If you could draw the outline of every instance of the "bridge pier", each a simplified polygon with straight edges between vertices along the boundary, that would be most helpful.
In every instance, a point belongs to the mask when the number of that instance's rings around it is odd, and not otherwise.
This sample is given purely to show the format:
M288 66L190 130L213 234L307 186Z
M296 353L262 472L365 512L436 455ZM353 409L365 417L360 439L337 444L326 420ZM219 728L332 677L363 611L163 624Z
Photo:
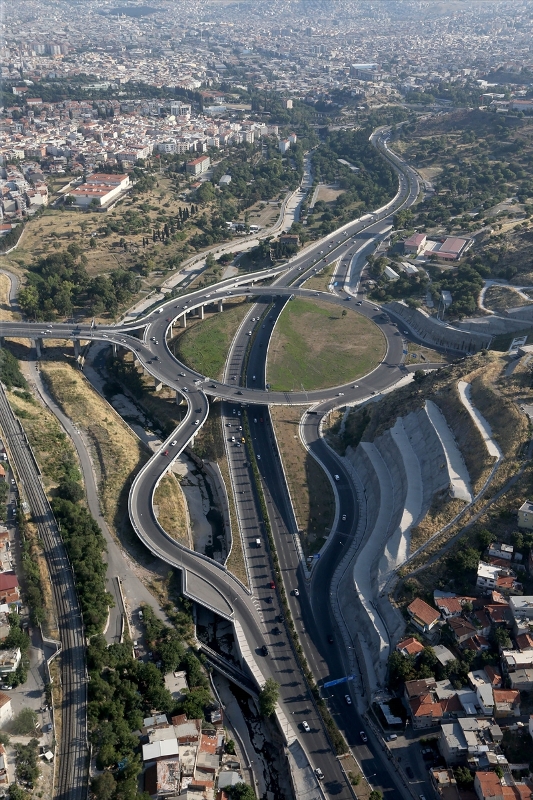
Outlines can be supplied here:
M4 347L5 343L5 338L4 336L0 336L0 349Z
M154 386L154 390L157 392L161 391L161 390L163 387L163 383L159 381L155 380Z
M173 328L174 322L171 322L168 330L168 334L171 339L173 336Z
M197 309L197 313L199 317L199 318L203 320L205 315L204 308L203 304L202 306L201 306Z
M112 351L114 357L116 357L118 352L118 348L119 346L115 343L111 343Z
M186 312L182 312L184 313L179 317L180 325L181 328L185 328L187 327Z
M44 349L44 345L43 340L42 338L37 338L33 340L33 341L36 352L37 358L41 358L42 353L42 349Z
M80 352L80 342L77 338L73 340L74 348L74 353L76 360L79 358Z
M223 302L220 298L218 301L218 312L222 312L223 310Z

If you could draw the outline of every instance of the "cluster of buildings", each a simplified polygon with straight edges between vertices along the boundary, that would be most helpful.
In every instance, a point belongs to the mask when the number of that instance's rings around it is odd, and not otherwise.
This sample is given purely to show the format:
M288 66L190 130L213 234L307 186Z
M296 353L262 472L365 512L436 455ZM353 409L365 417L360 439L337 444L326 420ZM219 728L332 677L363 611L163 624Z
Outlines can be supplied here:
M97 0L88 7L59 2L51 9L46 0L15 5L6 21L4 53L0 63L2 78L10 80L22 72L28 80L76 80L86 87L120 89L129 82L144 82L154 86L197 90L213 81L270 89L313 100L326 99L340 89L368 95L396 95L432 89L442 81L455 82L484 77L499 66L518 74L523 66L531 65L530 39L533 27L526 0L502 1L495 14L491 5L480 3L462 4L460 15L448 6L424 9L423 16L416 1L371 5L345 0L327 7L322 3L285 3L280 0L206 5L185 1L178 16L167 3L155 2L149 6L113 8L104 0Z
M521 714L521 693L533 691L533 596L524 596L514 571L523 568L521 555L510 545L494 542L489 547L485 560L479 562L475 594L465 596L434 590L433 606L418 597L407 606L407 612L414 635L408 636L396 644L396 651L416 664L428 645L432 646L435 657L443 669L454 663L463 650L478 654L492 650L496 639L503 642L498 652L499 663L468 672L468 685L458 689L448 678L441 680L430 677L406 681L403 688L403 702L414 730L438 728L439 750L448 767L463 764L473 769L490 770L497 766L509 771L506 759L498 746L503 738L500 728L494 721L507 725ZM445 626L447 630L449 647L439 643ZM506 636L497 637L497 628L505 631ZM533 560L528 566L533 569Z
M21 163L18 168L12 165L0 166L0 236L4 236L10 232L13 226L26 215L35 213L39 209L48 204L48 191L45 178L38 163L30 162Z
M133 101L120 103L114 100L97 103L73 100L48 103L39 98L26 98L24 108L6 107L0 117L0 163L5 164L14 160L33 159L43 163L48 172L62 172L67 165L74 172L104 164L131 166L155 153L181 154L191 152L203 153L212 148L224 148L244 142L251 143L265 136L278 135L278 126L256 122L249 119L233 119L218 108L216 117L205 112L192 114L192 105L178 101Z
M469 250L472 245L474 240L472 238L454 237L444 237L437 241L434 241L427 238L426 234L420 233L416 233L404 240L404 253L418 257L434 257L438 259L449 261L457 261Z
M145 719L142 731L142 753L145 791L153 798L170 798L184 800L227 800L226 789L243 781L240 764L235 755L225 753L225 740L221 711L215 711L212 716L213 726L209 732L202 732L202 719L189 719L184 714L173 717L169 720L164 713Z

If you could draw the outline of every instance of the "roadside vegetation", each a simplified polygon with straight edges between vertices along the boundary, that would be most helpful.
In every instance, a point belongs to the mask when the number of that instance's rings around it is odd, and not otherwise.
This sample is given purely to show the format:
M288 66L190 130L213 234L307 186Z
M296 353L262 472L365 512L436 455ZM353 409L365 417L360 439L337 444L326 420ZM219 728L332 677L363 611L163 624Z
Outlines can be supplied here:
M204 375L216 380L221 380L229 348L242 321L251 306L246 302L228 304L222 313L216 313L178 333L170 342L170 348L176 357L192 368Z
M402 232L393 238L387 256L402 259L399 241L415 231L437 240L445 235L468 237L475 233L476 242L459 264L444 264L430 255L427 270L431 283L428 287L434 301L438 301L441 289L451 291L453 301L446 314L452 319L478 313L477 297L486 278L497 278L524 285L532 284L533 233L530 228L533 212L533 176L530 170L533 126L531 119L476 109L456 111L419 121L413 121L399 128L392 144L433 188L418 205L395 215L395 227ZM379 285L373 296L382 301L401 296L423 304L426 286L420 286L420 275L393 282L378 277Z
M300 539L304 553L307 557L320 550L330 532L335 514L335 500L332 488L322 468L303 446L299 434L299 425L302 414L302 407L273 406L270 411L294 509L300 533Z
M329 304L296 298L288 303L278 319L269 348L267 367L267 379L273 391L298 391L325 388L342 384L368 373L379 364L385 353L385 339L377 326L371 321L351 310L337 308Z
M175 623L175 627L169 627L160 622L149 606L143 606L143 622L148 643L157 661L161 661L161 670L152 662L137 661L133 656L131 642L108 646L103 636L94 636L88 647L89 691L88 720L91 742L96 753L96 766L102 773L92 780L91 787L97 800L120 800L125 797L140 800L145 796L138 788L138 781L142 768L137 731L142 727L143 719L156 709L160 712L173 714L185 713L190 718L205 720L205 712L214 706L207 677L200 661L194 651L187 648L182 636L191 634L191 619L189 613L176 611L172 603L165 608ZM190 690L180 702L176 703L164 684L164 674L178 669L185 669Z

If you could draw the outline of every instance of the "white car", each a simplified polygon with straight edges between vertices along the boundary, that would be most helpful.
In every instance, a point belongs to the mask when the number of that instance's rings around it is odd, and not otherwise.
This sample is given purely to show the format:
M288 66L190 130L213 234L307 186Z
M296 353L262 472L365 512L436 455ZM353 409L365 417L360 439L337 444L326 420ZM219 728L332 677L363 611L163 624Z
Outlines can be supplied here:
M352 700L350 696L351 695L346 694L345 697L345 703L346 701L347 705L351 705L352 704Z
M335 481L340 481L340 476L337 474L335 474L334 477Z
M346 513L345 515L344 513L342 516L342 521L346 521L347 517Z
M177 440L173 440L171 443L172 448L173 447L177 445Z
M194 424L197 426L197 424L198 426L200 421L199 420L195 420Z
M305 732L309 732L310 731L310 727L307 721L303 720L305 721L302 721L302 727Z

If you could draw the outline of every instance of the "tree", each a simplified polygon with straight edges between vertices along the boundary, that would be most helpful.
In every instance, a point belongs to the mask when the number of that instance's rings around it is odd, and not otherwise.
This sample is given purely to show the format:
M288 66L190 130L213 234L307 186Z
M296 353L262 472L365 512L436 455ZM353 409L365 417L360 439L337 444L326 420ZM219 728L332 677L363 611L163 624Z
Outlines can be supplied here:
M458 786L463 789L467 789L472 787L474 780L472 774L468 768L463 766L458 766L454 771L455 776Z
M248 785L244 783L238 783L233 786L227 788L227 792L230 800L256 800L256 796L254 790Z
M71 502L76 503L83 499L85 495L82 487L79 482L69 479L64 479L59 485L57 489L57 495L62 498Z
M426 377L426 376L425 372L421 369L417 369L414 373L413 378L414 382L418 385L419 385L423 382Z
M30 735L34 733L36 729L37 719L37 714L32 708L23 708L14 719L12 725L13 732L18 735Z
M271 716L274 713L279 695L279 684L273 679L269 677L260 691L259 696L259 707L261 715L267 717Z
M226 741L225 745L225 749L226 753L234 755L236 751L235 747L235 743L234 740L230 739Z
M30 800L30 794L25 791L19 786L14 783L9 786L9 795L8 793L9 800Z
M383 800L383 796L381 792L378 790L372 790L369 796L369 800Z
M491 634L491 639L497 650L498 649L507 649L511 648L511 640L507 631L504 627L497 626L493 630Z
M116 782L112 773L106 771L92 781L92 789L97 800L111 800L113 799L116 787Z

